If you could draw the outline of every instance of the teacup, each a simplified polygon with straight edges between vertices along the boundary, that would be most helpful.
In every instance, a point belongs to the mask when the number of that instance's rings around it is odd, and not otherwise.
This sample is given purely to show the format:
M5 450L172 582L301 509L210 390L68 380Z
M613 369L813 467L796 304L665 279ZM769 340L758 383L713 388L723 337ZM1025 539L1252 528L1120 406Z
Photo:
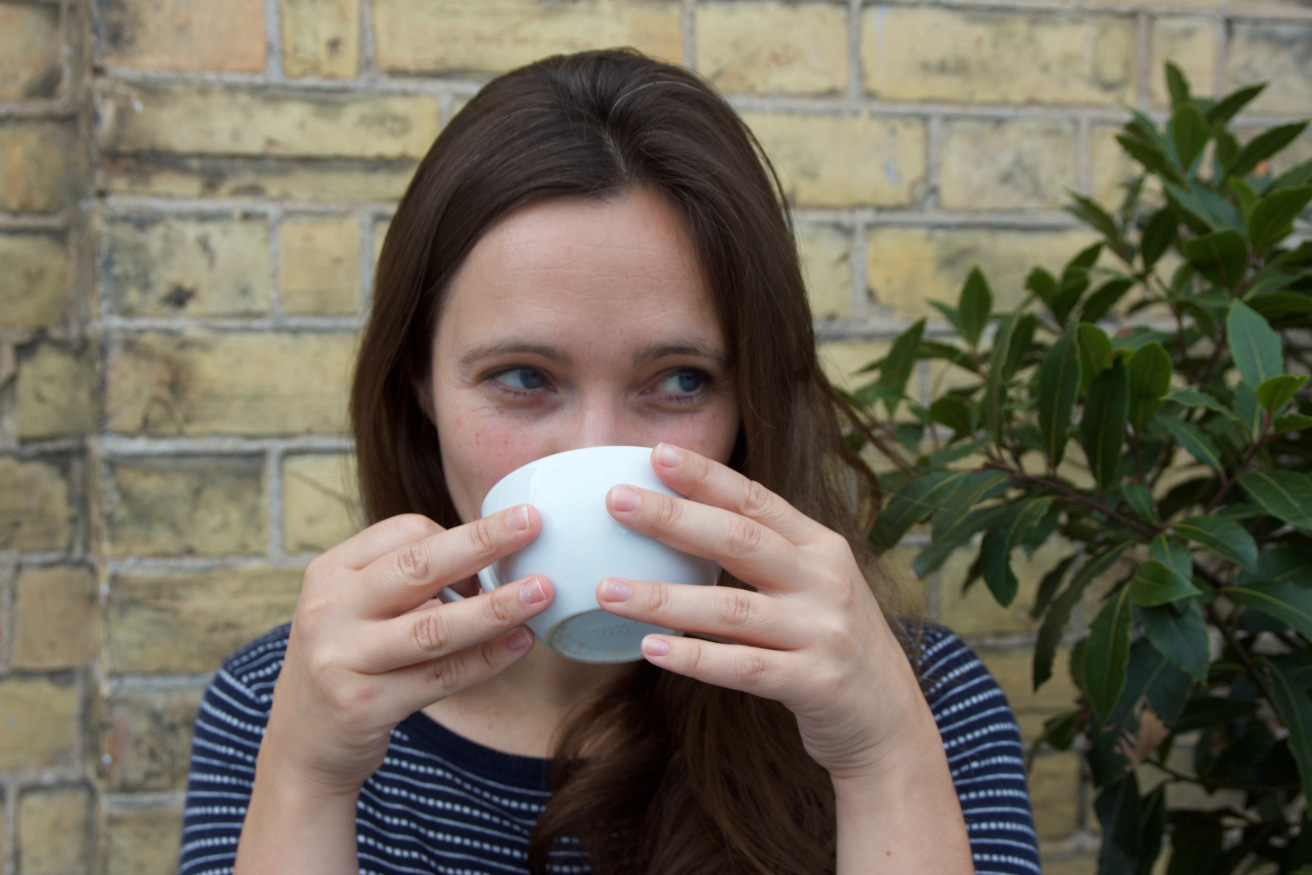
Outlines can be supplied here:
M618 617L601 609L595 594L598 583L607 576L688 585L714 585L720 567L710 560L689 555L630 529L613 519L606 508L606 497L612 486L626 484L673 496L678 495L658 479L651 467L651 448L624 446L601 446L572 450L537 459L504 476L487 494L480 509L484 517L519 504L532 504L543 518L540 532L533 542L478 572L479 586L486 592L537 572L551 581L556 594L550 607L526 623L540 640L554 652L571 660L589 663L618 663L641 659L640 640L649 633L682 634L675 630Z

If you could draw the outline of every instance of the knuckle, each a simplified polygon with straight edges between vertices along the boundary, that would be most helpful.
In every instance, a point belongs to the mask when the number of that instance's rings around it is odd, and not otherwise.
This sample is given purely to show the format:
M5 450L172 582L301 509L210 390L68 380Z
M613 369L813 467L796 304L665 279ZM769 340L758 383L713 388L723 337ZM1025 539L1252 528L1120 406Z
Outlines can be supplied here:
M772 493L758 481L752 480L748 482L747 490L742 503L742 509L746 515L755 517L767 515L772 506Z
M661 528L673 528L678 522L682 515L682 511L677 500L664 495L656 495L655 520Z
M744 517L736 517L730 524L727 540L730 551L733 555L746 555L754 553L760 548L763 536L763 530L760 525Z
M398 572L404 580L422 581L427 580L430 568L430 559L426 547L421 543L411 543L399 549L396 554L396 564Z
M499 626L506 625L510 620L512 615L510 599L515 595L510 591L512 587L501 587L481 598L484 604L483 610L486 619L494 625Z
M488 518L480 518L467 527L469 543L476 556L482 557L489 556L494 553L498 545L498 540L490 522Z
M415 643L422 653L440 653L445 649L448 643L450 634L447 622L440 609L431 609L414 613L411 630Z
M660 584L650 586L646 601L646 610L654 616L665 616L670 610L670 592L667 586Z
M431 536L441 531L441 527L430 519L422 515L410 513L396 516L391 519L391 525L397 529L399 534L409 540L420 540Z
M745 652L742 661L742 678L750 685L760 684L766 680L769 673L769 668L764 655L753 649Z
M464 660L453 658L434 660L431 666L431 680L440 692L448 694L460 690L464 685L464 680L467 670Z
M746 594L740 590L724 588L718 588L713 602L717 619L725 626L741 627L747 624L752 615L751 604Z

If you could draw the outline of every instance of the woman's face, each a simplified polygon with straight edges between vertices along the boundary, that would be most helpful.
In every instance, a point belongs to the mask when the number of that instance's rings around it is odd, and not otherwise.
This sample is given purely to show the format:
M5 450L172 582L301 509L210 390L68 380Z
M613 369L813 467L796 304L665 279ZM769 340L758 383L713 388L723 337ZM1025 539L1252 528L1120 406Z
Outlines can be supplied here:
M724 336L682 218L663 196L638 188L600 203L567 197L527 205L495 224L474 248L453 279L437 326L427 402L438 430L447 485L462 521L478 518L483 496L501 477L525 463L550 454L593 445L653 445L666 441L727 462L738 432L739 414Z

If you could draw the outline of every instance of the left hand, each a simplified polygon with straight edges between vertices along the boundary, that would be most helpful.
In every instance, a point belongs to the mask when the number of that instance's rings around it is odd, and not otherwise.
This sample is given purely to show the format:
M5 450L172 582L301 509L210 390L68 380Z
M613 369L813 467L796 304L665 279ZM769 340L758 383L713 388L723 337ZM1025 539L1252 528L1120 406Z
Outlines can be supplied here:
M770 491L729 468L697 454L662 444L652 452L653 467L660 479L686 500L628 486L613 487L606 500L612 517L628 527L688 553L711 559L757 591L725 587L695 587L634 580L605 580L598 585L598 602L611 613L718 640L652 634L643 641L644 658L659 667L713 684L777 700L795 713L807 752L837 780L873 778L893 765L906 750L937 736L936 727L911 666L866 581L845 538L814 521Z

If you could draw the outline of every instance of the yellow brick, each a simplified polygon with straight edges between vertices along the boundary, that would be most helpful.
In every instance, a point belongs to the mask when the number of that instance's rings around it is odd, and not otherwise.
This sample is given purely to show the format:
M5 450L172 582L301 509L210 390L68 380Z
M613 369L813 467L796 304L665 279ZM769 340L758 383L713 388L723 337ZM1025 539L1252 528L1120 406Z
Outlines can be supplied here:
M178 217L117 217L106 222L102 244L101 283L105 298L119 314L132 316L211 315L251 315L269 312L270 263L267 224L262 217L234 215L198 218Z
M313 433L337 434L344 430L346 388L355 346L355 336L342 334L198 333L179 336L151 334L122 338L109 352L106 367L107 429L112 432L169 435L199 435L212 434L267 435Z
M65 470L38 460L24 460L0 456L0 550L52 551L66 549L71 539L74 510L71 504Z
M290 620L296 603L302 576L301 570L261 568L207 572L124 575L111 580L106 619L106 648L111 669L117 673L213 672L227 655L275 626Z
M0 124L0 210L15 212L53 212L76 204L81 197L86 169L75 123L59 121L16 121Z
M418 163L411 159L330 163L211 157L182 158L147 154L140 156L107 158L101 163L114 168L114 173L101 176L108 193L187 198L261 197L274 200L314 202L390 202L400 200Z
M1225 64L1225 79L1228 90L1261 82L1269 83L1258 98L1248 105L1247 111L1255 113L1291 114L1299 118L1306 118L1312 105L1312 78L1307 71L1312 68L1312 23L1272 22L1234 22L1231 27Z
M0 679L0 769L5 770L63 767L76 764L79 747L78 729L79 693L77 686L64 676L50 677L10 677Z
M749 113L744 116L777 169L788 198L798 206L833 207L861 205L907 206L920 196L926 170L926 131L924 123L914 120L843 116Z
M1036 829L1040 840L1057 839L1068 836L1080 826L1080 808L1079 791L1081 756L1072 752L1053 752L1037 757L1027 776Z
M98 95L102 122L97 129L97 142L104 152L151 152L281 158L417 158L426 153L438 131L439 114L436 100L428 97L322 91L304 92L255 90L206 84L190 87L107 82Z
M952 210L1057 209L1068 201L1067 191L1075 186L1075 153L1073 128L1068 122L1033 119L998 121L959 119L945 124L941 149L939 193L941 207Z
M182 827L182 811L177 808L134 808L111 810L106 815L106 855L105 872L109 875L171 875L176 872Z
M176 790L185 787L189 761L191 734L202 691L190 689L132 689L111 694L103 707L101 734L101 757L106 789L110 792L135 792Z
M851 391L870 381L870 376L856 373L862 368L887 354L889 344L878 341L830 341L819 345L817 352L820 363L827 377L835 386Z
M106 66L139 69L256 72L264 70L266 47L263 0L208 0L199 4L183 0L115 0L100 6L101 59Z
M864 9L861 36L861 60L866 90L888 100L937 100L968 103L1115 104L1134 102L1135 28L1132 18L1104 16L1070 17L1041 12L1016 14L916 6L900 7L877 6Z
M840 227L816 225L803 225L798 228L798 243L813 316L819 319L839 319L849 317L852 311L851 233Z
M94 365L84 352L45 342L20 360L16 422L18 434L25 438L39 438L88 433L94 427L95 417L94 388L97 381Z
M749 2L698 6L696 13L696 68L724 92L822 94L846 91L848 80L847 10L841 6L814 4L787 4L779 2Z
M577 0L568 4L543 0L430 0L419 5L408 0L376 0L373 12L377 65L382 70L406 72L501 72L551 54L622 45L631 46L663 60L677 63L682 59L681 5L671 0L642 0L633 3L614 0Z
M289 553L325 551L358 532L363 528L355 477L354 457L346 454L327 455L295 455L285 459L283 470L283 494L285 550Z
M282 27L282 62L285 74L296 77L309 76L332 78L351 78L357 73L359 58L359 0L280 0Z
M972 267L979 264L990 284L996 312L1014 307L1025 298L1024 280L1034 265L1042 265L1055 272L1071 257L1095 240L1087 231L1017 231L982 228L952 228L946 229L885 227L870 230L867 242L867 281L876 303L894 317L910 320L938 314L927 302L930 298L955 304Z
M360 273L359 221L353 216L319 218L290 218L283 222L279 235L280 257L278 284L284 311L291 314L352 315L358 312L361 304Z
M0 325L32 327L48 326L66 320L72 307L71 261L63 234L31 233L2 233L0 237Z
M1041 853L1042 872L1046 875L1095 875L1098 871L1098 858L1096 852L1074 852L1066 850L1057 850L1049 852Z
M1158 18L1152 24L1150 79L1149 95L1156 105L1170 106L1170 96L1165 77L1165 65L1169 60L1179 66L1189 82L1191 94L1209 96L1215 93L1217 35L1214 24L1206 19L1182 18Z
M54 98L62 90L64 80L60 63L59 8L3 3L0 7L0 102L27 99Z
M27 567L20 574L16 586L13 664L20 669L54 669L78 666L94 658L99 650L99 616L97 585L89 569L69 566Z
M943 623L964 636L1003 634L1022 634L1035 631L1036 623L1028 617L1040 579L1053 566L1071 552L1070 545L1052 539L1039 548L1032 559L1019 548L1012 554L1012 568L1019 582L1018 594L1009 607L1003 607L997 602L983 580L978 580L966 591L962 592L962 585L978 551L972 548L964 548L955 552L942 567L940 589L940 618Z
M89 873L93 871L94 855L93 831L95 827L91 791L83 786L29 789L20 797L18 838L19 852L19 870L26 875L68 875L72 873Z
M1125 152L1115 138L1122 132L1122 126L1100 125L1092 128L1090 136L1090 197L1107 208L1115 208L1122 202L1126 193L1126 186L1143 173L1143 168Z
M1035 693L1032 688L1032 671L1033 651L1029 645L1017 650L993 650L979 648L979 655L1005 692L1017 719L1023 739L1031 742L1041 734L1044 722L1051 717L1074 708L1079 693L1070 679L1069 666L1069 650L1064 648L1057 651L1052 677Z
M263 461L261 457L170 457L121 460L110 463L110 483L107 490L112 496L105 519L109 555L122 556L264 554L267 543L267 519L263 494Z

